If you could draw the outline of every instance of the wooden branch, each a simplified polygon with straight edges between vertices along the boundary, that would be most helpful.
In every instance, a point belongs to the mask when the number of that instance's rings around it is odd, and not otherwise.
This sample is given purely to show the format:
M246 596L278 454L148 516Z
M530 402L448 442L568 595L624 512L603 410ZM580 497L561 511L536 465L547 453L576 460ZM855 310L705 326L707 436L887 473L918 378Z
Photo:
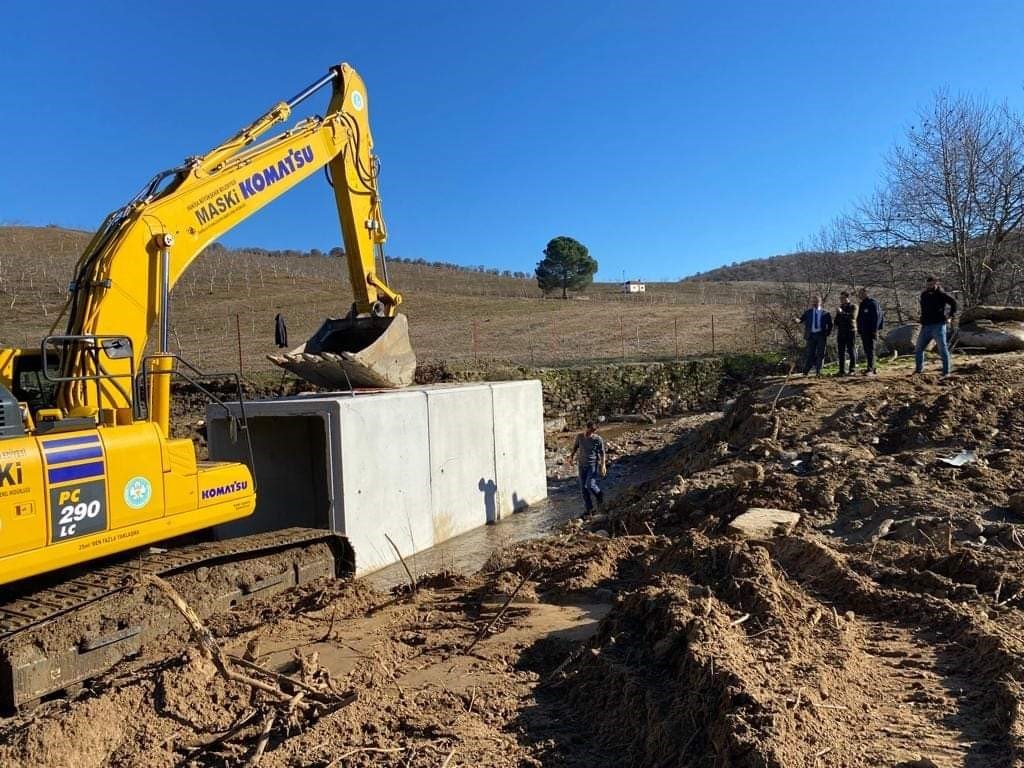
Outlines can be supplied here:
M269 741L270 734L277 716L277 711L271 711L265 718L262 730L256 747L252 755L246 764L249 768L253 768L259 764Z
M415 593L417 589L416 581L413 576L404 558L396 544L393 541L388 534L385 534L385 538L394 550L398 557L408 577L410 585L411 592Z
M463 653L468 655L473 648L490 630L497 621L502 617L509 606L524 584L533 577L537 570L535 570L523 576L519 583L508 597L498 612L484 628L479 632Z
M272 670L267 669L253 662L238 656L228 655L228 659L233 663L247 668L271 678L280 684L285 683L292 686L298 690L304 691L313 697L328 703L337 698L326 694L322 691L297 678Z

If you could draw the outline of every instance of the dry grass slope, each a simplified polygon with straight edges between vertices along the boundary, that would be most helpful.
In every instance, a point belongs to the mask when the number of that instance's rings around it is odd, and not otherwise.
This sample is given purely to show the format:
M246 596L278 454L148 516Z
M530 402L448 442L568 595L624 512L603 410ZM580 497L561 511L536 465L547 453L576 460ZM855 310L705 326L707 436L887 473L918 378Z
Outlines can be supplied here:
M531 280L407 263L392 263L391 280L403 293L414 346L421 360L498 360L524 364L550 364L603 359L644 359L712 353L711 316L715 318L714 351L748 351L764 343L752 321L752 295L760 288L756 284L684 283L649 283L646 296L623 296L615 284L596 284L581 297L567 301L544 297ZM245 373L275 370L264 356L273 351L273 319L278 312L285 316L293 346L306 338L326 316L344 314L351 301L344 260L326 257L273 256L226 251L207 254L198 259L175 288L172 298L172 346L182 355L206 370L236 370L239 331ZM88 241L89 233L58 227L0 227L0 346L35 346L50 328L65 301L73 263Z

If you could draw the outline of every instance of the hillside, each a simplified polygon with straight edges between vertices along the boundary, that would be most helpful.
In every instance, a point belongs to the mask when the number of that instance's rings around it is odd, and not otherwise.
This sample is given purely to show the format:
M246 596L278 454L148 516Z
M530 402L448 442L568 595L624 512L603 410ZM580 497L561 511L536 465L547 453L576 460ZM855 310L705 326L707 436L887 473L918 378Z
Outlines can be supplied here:
M684 278L683 282L724 282L753 281L777 283L834 284L843 289L863 285L891 291L894 283L900 291L919 291L928 275L936 272L949 282L944 272L945 265L937 259L928 259L905 250L883 252L876 249L841 253L826 253L809 251L786 254L734 263Z
M582 297L567 301L544 297L532 280L417 263L391 262L391 280L406 298L402 309L409 316L413 346L421 360L452 360L495 359L527 364L551 364L600 359L643 359L724 351L746 351L770 342L753 323L751 297L764 286L723 284L715 282L649 283L646 296L622 296L618 284L595 284ZM245 373L278 370L264 359L273 351L274 316L280 312L287 321L292 346L301 343L329 315L344 314L352 300L344 260L323 255L274 255L259 249L230 250L217 246L198 258L172 294L171 321L173 349L204 369L238 370L239 335ZM58 227L0 227L0 346L35 346L48 330L65 302L73 263L88 241L89 233Z

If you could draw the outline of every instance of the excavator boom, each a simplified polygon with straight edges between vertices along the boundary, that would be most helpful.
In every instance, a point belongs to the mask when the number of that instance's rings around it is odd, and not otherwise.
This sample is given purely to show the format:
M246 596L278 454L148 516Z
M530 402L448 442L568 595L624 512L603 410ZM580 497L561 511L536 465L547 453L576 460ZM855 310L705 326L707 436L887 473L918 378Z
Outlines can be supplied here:
M394 387L411 384L415 363L405 321L394 322L402 299L386 280L382 248L386 236L377 181L378 163L372 151L366 90L360 75L343 63L289 100L281 103L213 150L154 178L133 201L108 216L77 263L69 301L55 325L66 320L65 337L125 336L132 341L132 359L106 360L103 371L95 370L97 357L87 341L64 341L61 356L63 381L58 387L57 404L65 411L92 406L111 424L131 400L124 381L131 370L142 371L150 329L159 324L158 351L168 353L168 295L181 276L207 245L304 180L327 167L334 189L354 301L344 320L330 319L308 343L278 362L319 384L346 389L351 384ZM329 84L333 93L325 116L303 120L276 136L258 141L271 128L288 120L294 106ZM156 400L169 375L156 375L151 387ZM150 371L166 374L170 365L151 360ZM166 396L155 410L165 410Z

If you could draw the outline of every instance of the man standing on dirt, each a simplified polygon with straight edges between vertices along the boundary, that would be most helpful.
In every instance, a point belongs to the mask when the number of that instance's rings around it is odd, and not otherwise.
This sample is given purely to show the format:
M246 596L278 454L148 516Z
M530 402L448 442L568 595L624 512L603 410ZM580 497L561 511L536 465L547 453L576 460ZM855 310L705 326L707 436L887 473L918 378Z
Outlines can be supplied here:
M876 375L874 346L878 335L884 324L883 311L878 301L870 297L866 286L859 289L858 295L860 302L856 319L857 331L860 336L866 359L867 367L863 375Z
M803 374L807 375L813 366L816 371L816 375L820 376L825 353L827 337L831 334L833 326L832 315L822 308L822 299L821 295L814 295L812 299L811 307L804 312L796 322L804 326L804 335L807 346Z
M914 374L921 374L923 370L924 352L930 341L935 340L942 363L943 377L950 375L950 358L947 337L947 327L957 312L957 301L943 291L938 278L933 276L928 278L925 291L920 296L921 313L920 318L921 326L915 348L915 367Z
M837 330L838 363L839 368L837 376L846 376L845 364L847 356L849 359L849 371L851 375L855 372L856 364L856 352L855 347L856 333L855 329L856 309L850 300L849 293L843 290L840 294L840 304L835 319L835 326Z
M597 479L606 476L606 452L604 439L597 434L594 422L588 422L584 433L577 436L570 457L577 460L580 487L584 502L585 511L583 516L589 516L594 512L594 499L599 512L603 511L604 496Z

